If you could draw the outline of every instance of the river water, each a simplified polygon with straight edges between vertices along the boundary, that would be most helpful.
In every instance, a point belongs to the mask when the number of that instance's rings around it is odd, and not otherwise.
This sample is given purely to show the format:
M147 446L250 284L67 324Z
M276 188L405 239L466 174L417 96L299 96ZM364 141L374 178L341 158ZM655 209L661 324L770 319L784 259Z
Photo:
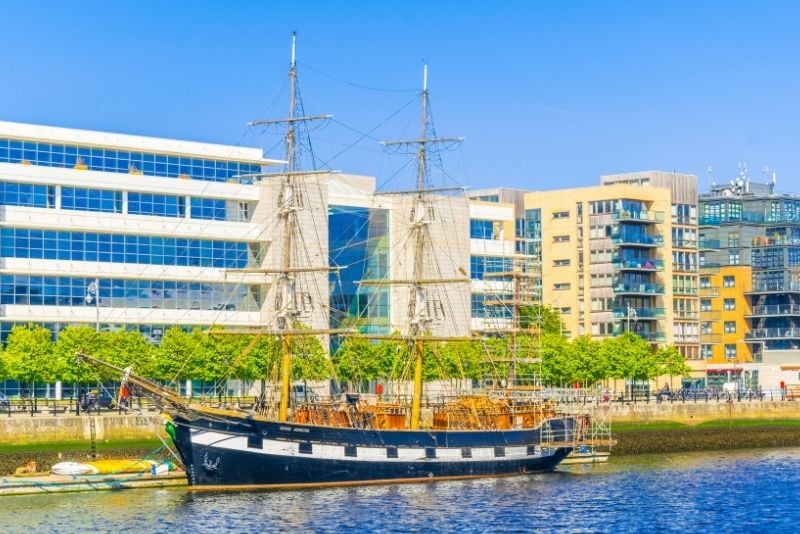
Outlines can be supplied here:
M357 531L482 532L487 531L674 532L742 532L797 531L800 527L800 449L756 450L614 457L607 465L560 467L555 473L498 479L317 490L258 492L192 492L185 488L5 497L0 500L0 532L136 532L328 532Z

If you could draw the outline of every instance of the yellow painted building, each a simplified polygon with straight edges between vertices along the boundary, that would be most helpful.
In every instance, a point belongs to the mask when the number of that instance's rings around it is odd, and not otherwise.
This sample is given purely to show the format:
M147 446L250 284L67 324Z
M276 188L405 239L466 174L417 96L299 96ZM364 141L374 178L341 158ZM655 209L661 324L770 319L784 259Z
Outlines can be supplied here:
M733 265L701 270L700 279L700 312L701 334L701 354L708 364L724 364L753 362L753 355L750 345L745 342L745 335L749 329L745 318L751 314L751 307L746 294L752 290L752 271L749 265Z
M542 234L542 287L544 303L560 310L568 334L572 336L588 335L599 338L632 331L655 344L673 343L672 244L671 192L669 188L616 183L593 187L530 193L525 195L525 210L540 210Z

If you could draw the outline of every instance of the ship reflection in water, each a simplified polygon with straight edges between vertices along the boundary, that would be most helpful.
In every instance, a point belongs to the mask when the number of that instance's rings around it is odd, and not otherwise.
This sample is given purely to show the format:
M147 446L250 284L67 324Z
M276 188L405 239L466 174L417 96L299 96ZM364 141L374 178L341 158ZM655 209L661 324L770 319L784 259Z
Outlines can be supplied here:
M563 466L554 473L507 478L416 484L292 491L193 492L184 488L171 490L134 490L122 492L9 497L3 499L0 520L4 532L65 532L110 531L165 532L340 531L346 529L408 531L446 531L475 532L491 530L563 530L627 532L636 531L688 532L709 530L726 531L795 531L797 519L796 495L800 494L800 449L765 450L612 457L607 464Z

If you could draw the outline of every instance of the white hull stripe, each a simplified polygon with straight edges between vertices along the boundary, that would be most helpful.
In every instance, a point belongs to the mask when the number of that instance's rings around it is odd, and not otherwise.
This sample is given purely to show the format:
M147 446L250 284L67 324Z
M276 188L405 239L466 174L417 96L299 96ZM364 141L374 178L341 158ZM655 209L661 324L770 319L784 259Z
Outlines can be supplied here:
M192 429L191 434L192 445L211 446L215 448L267 455L335 460L361 461L400 462L416 461L437 462L501 460L516 460L551 456L551 450L536 446L534 454L528 455L526 446L505 446L505 456L496 457L494 447L479 447L471 448L471 457L462 457L462 448L436 448L436 458L427 458L425 448L415 448L397 447L397 458L388 458L386 447L356 447L357 456L345 456L345 446L313 443L311 453L300 453L300 443L296 442L262 439L262 448L248 447L248 436L239 436L211 431L196 430Z

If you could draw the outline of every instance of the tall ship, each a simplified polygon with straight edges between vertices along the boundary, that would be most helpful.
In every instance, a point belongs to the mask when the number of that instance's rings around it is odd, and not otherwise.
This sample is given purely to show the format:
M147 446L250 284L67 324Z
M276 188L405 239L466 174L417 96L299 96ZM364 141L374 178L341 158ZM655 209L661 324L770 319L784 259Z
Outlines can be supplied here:
M289 74L290 92L289 118L258 123L285 127L285 169L281 172L254 176L273 192L275 224L264 263L249 270L271 278L269 298L275 304L270 318L252 339L269 338L279 351L276 376L263 379L259 402L249 410L198 404L159 384L86 355L88 362L123 373L123 382L158 397L169 418L167 425L191 486L206 488L285 488L425 481L518 475L553 470L568 454L593 440L591 416L584 409L565 408L537 387L518 392L513 386L516 363L512 353L511 378L501 386L462 388L451 394L440 390L433 395L423 375L434 346L466 344L483 347L486 340L473 334L468 325L449 331L437 323L459 318L450 312L447 297L471 282L467 273L443 274L436 261L448 252L441 247L442 221L447 221L446 207L464 196L457 187L431 187L429 173L430 148L459 140L430 136L427 65L422 79L420 136L410 140L385 142L385 146L408 149L416 159L415 186L400 191L382 194L404 210L402 249L392 253L391 263L404 266L400 276L360 281L363 286L382 285L403 296L401 327L393 333L373 334L347 329L315 328L303 322L304 314L328 310L326 301L315 307L313 299L330 295L303 286L305 280L327 281L331 267L315 262L304 241L309 226L302 215L310 203L307 187L330 171L300 170L297 149L299 126L329 116L304 116L296 98L297 75L294 36ZM407 377L404 387L368 398L347 392L324 398L307 393L300 399L292 373L298 339L313 337L328 341L330 336L363 338L364 342L390 341L400 348ZM513 350L519 328L510 329ZM273 384L273 395L266 395L267 383Z

